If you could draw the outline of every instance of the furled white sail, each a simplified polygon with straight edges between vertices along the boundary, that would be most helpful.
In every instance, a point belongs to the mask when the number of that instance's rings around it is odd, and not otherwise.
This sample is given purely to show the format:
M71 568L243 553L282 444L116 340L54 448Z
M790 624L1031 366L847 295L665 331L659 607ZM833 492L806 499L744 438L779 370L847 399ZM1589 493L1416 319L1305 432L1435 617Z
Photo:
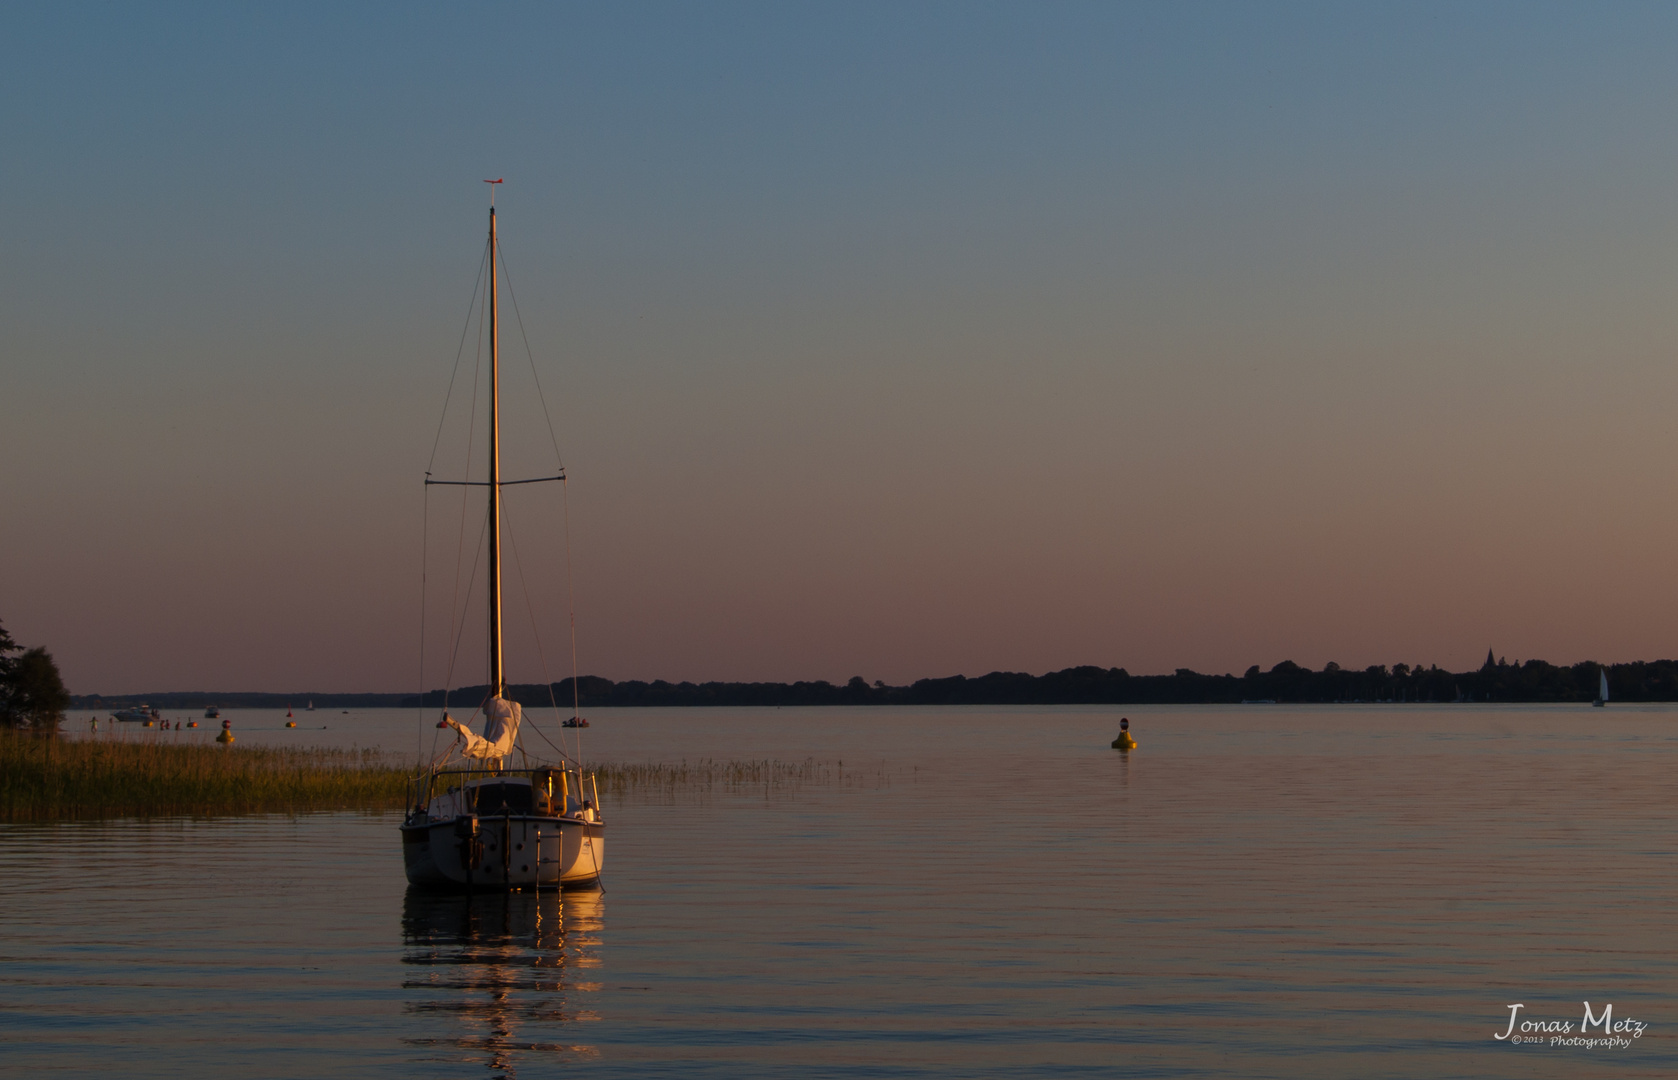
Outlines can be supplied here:
M462 756L481 759L501 759L511 753L517 736L522 718L522 709L519 703L495 696L486 704L483 736L479 736L457 722L453 724L467 743L462 750Z

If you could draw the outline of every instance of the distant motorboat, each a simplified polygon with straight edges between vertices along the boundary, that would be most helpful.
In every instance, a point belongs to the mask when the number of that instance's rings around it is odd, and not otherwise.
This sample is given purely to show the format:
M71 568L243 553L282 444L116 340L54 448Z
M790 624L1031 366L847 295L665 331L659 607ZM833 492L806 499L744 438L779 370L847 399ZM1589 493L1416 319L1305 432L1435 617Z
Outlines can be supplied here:
M150 722L160 718L159 712L146 705L141 705L115 711L112 715L114 719L124 722Z
M586 728L590 726L588 719L579 716L575 716L562 722L562 727L571 728Z
M204 718L213 719L219 718L219 707L212 705L205 709Z
M1606 674L1606 669L1599 669L1599 692L1597 698L1591 703L1595 707L1603 707L1609 702L1609 689Z

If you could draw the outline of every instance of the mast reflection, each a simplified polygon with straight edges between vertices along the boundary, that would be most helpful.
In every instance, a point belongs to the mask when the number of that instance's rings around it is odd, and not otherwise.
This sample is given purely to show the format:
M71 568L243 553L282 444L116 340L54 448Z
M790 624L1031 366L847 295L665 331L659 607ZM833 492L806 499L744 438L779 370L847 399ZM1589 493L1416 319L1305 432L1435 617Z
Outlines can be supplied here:
M595 1049L565 1040L579 1020L593 1019L596 1014L583 1006L597 984L579 981L580 970L597 966L603 915L602 893L598 890L555 892L442 893L409 888L403 908L403 963L415 969L402 985L410 995L405 1011L423 1018L432 1034L403 1040L413 1046L431 1047L451 1060L459 1060L449 1050L484 1056L486 1066L512 1079L522 1056L559 1054L592 1057Z

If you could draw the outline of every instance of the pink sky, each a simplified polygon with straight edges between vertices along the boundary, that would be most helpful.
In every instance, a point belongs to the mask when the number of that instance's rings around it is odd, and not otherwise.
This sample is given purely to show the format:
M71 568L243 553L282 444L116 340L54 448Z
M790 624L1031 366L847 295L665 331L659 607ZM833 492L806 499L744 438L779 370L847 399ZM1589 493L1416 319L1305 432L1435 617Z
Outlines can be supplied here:
M1252 663L1478 665L1488 646L1511 659L1626 661L1674 656L1678 352L1678 221L1670 196L1673 68L1657 48L1671 15L1626 13L1579 28L1557 12L1517 29L1480 13L1287 15L1231 8L1208 20L1141 12L948 21L948 13L780 14L747 41L719 26L660 26L564 8L558 54L539 48L546 24L481 38L442 11L393 27L287 17L255 36L231 13L176 36L166 14L62 35L47 12L15 30L40 48L0 83L18 102L0 169L0 618L21 642L49 646L76 693L190 689L395 691L442 684L440 636L419 674L421 487L485 227L481 177L498 175L506 255L569 470L581 668L613 679L911 679L1083 665L1240 672ZM552 678L569 674L554 493L520 491L512 505ZM519 338L509 335L508 475L543 470L551 459ZM431 630L441 627L459 508L433 495ZM510 676L543 678L509 564ZM482 82L474 59L506 47L503 85ZM481 679L480 650L468 638L461 681ZM159 43L142 57L120 46L135 34ZM464 429L445 433L454 468Z

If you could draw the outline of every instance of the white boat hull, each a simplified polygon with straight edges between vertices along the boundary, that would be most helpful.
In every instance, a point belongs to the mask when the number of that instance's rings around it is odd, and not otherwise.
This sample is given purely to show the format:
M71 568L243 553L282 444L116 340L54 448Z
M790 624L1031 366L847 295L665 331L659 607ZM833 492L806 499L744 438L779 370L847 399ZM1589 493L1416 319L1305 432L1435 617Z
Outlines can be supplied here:
M571 817L514 814L498 816L461 816L444 820L415 819L401 826L405 867L409 883L422 886L489 890L580 886L599 880L604 862L604 824Z

